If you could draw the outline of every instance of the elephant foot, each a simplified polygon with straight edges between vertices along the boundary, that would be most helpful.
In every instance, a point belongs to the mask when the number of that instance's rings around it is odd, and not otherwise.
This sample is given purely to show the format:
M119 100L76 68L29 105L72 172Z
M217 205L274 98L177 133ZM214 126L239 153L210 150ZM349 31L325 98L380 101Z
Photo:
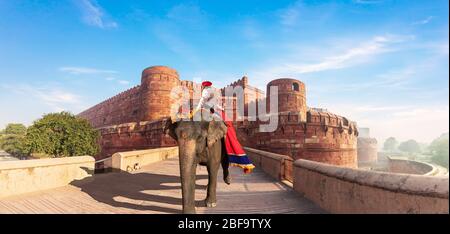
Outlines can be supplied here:
M211 208L213 208L217 206L217 203L215 202L210 202L206 200L205 201L205 206Z
M228 185L232 184L231 183L231 178L232 177L228 176L224 178L224 182Z
M183 214L196 214L196 212L195 208L191 209L185 209L183 210Z

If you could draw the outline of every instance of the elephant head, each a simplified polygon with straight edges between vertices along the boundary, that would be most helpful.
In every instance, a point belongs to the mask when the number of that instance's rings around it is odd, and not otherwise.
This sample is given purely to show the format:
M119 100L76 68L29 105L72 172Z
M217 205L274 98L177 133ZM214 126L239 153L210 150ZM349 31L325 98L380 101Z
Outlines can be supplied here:
M207 165L209 174L208 195L206 203L215 204L215 195L217 172L222 161L222 139L225 135L227 131L227 127L223 121L211 120L213 121L182 121L174 122L170 119L168 119L165 126L164 131L178 142L179 150L179 154L180 172L182 188L183 213L195 213L195 176L197 164Z
M223 121L211 120L213 121L181 121L173 122L169 117L163 129L165 134L167 134L177 141L180 146L180 142L184 145L187 141L194 148L197 154L202 153L207 149L211 147L225 136L227 131L227 127ZM180 149L181 152L184 149Z

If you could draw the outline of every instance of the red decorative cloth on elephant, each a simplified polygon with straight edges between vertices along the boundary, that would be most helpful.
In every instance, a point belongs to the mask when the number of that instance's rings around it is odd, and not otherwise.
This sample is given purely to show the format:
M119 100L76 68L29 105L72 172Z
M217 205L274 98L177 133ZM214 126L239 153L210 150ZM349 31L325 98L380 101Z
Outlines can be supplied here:
M227 126L227 131L225 139L225 145L226 151L229 157L229 161L230 165L240 167L244 169L244 173L251 173L255 167L250 160L246 154L238 140L233 124L232 119L226 117L224 109L221 106L217 105L217 99L220 98L216 96L216 92L212 88L212 82L208 81L204 81L202 84L202 95L197 106L193 112L194 113L198 112L201 109L210 110L213 115L218 115L224 121Z
M250 160L238 140L232 121L229 121L224 112L219 110L219 113L222 118L227 126L227 131L225 139L225 145L226 151L229 157L229 163L233 166L237 166L243 168L245 174L251 173L255 167Z

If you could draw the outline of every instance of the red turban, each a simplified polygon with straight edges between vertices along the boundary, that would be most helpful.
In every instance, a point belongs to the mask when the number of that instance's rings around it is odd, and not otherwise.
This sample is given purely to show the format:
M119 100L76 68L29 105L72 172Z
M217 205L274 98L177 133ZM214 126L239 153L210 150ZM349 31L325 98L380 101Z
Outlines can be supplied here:
M212 82L208 81L203 81L202 84L202 86L206 87L211 86L212 86Z

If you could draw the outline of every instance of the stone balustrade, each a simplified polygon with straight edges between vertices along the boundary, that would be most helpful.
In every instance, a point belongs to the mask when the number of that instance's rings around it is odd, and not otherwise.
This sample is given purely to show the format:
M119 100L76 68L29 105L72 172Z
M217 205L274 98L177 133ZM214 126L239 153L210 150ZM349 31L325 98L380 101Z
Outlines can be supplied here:
M252 161L255 166L260 168L266 173L272 177L276 179L281 181L285 180L291 183L293 182L293 159L288 156L255 149L247 147L244 147L248 156Z
M111 162L111 166L114 171L125 171L130 172L138 169L142 166L152 163L164 160L168 158L178 156L178 147L166 147L164 148L160 148L145 150L141 150L124 152L120 152L113 154Z
M449 181L448 177L437 177L420 175L402 174L372 171L340 167L328 164L304 160L297 160L294 164L294 190L311 200L324 209L332 213L449 213L449 207L448 196L449 194Z
M67 185L75 180L81 180L94 174L94 169L95 159L90 156L78 156L76 157L55 158L43 159L9 161L4 161L0 162L0 197L4 197L53 188Z

